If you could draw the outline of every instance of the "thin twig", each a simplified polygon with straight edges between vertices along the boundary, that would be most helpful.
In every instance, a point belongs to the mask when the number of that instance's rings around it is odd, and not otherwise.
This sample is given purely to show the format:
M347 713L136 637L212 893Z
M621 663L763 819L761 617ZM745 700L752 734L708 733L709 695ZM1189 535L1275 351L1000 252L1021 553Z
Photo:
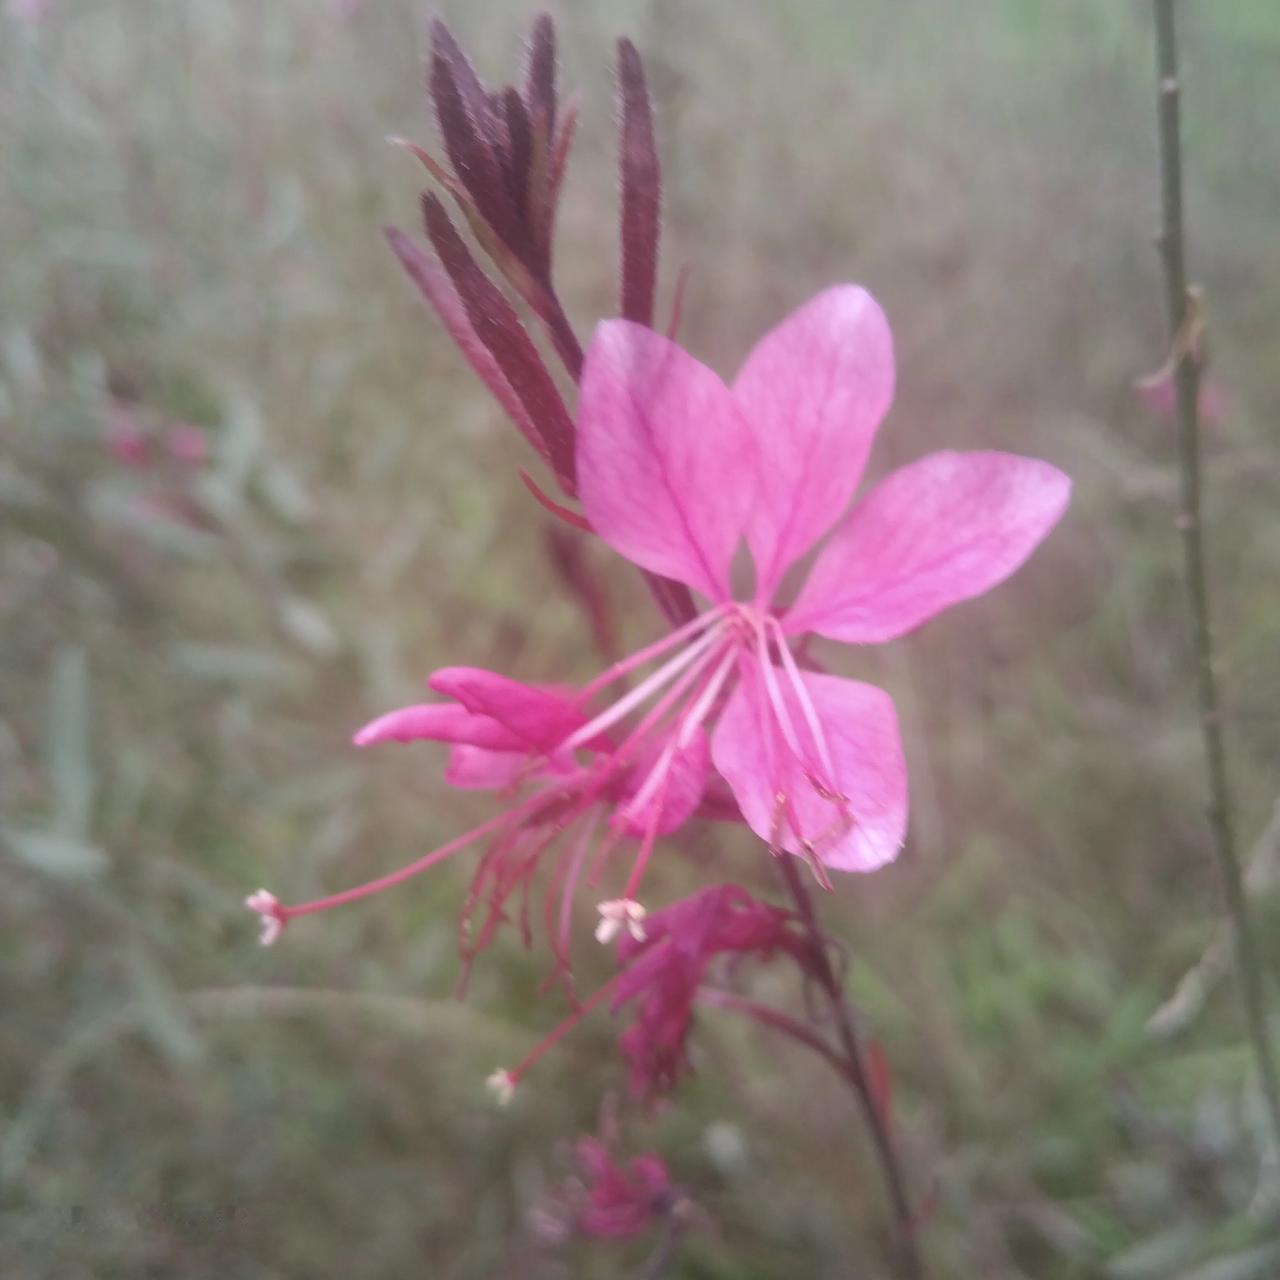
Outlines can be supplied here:
M635 1274L632 1280L660 1280L674 1261L689 1226L687 1215L676 1205L667 1215L662 1236L654 1251Z
M787 1014L723 988L704 986L698 989L697 996L700 1003L734 1011L749 1017L760 1024L781 1032L818 1055L847 1082L853 1083L853 1073L845 1059L835 1052L825 1040L805 1024Z
M1185 1030L1201 1012L1217 983L1232 970L1231 933L1228 920L1217 923L1210 942L1193 965L1182 976L1171 995L1148 1019L1147 1030L1154 1036L1169 1037ZM1274 804L1270 820L1253 847L1244 876L1245 895L1254 902L1274 892L1280 882L1280 798Z
M842 986L831 964L828 941L819 924L814 905L796 858L784 851L776 855L787 887L812 944L816 979L827 999L848 1067L848 1078L872 1138L890 1201L899 1269L905 1280L922 1280L924 1272L915 1237L915 1223L902 1166L887 1121L876 1102L854 1026L852 1012L845 998Z
M1181 508L1178 519L1183 550L1209 796L1208 816L1214 851L1231 927L1236 970L1245 1019L1276 1143L1280 1145L1280 1090L1266 1026L1261 968L1251 927L1236 847L1215 674L1208 591L1201 529L1198 401L1202 358L1202 320L1197 295L1187 287L1183 215L1180 98L1174 0L1154 0L1163 222L1160 244L1164 268L1175 377Z

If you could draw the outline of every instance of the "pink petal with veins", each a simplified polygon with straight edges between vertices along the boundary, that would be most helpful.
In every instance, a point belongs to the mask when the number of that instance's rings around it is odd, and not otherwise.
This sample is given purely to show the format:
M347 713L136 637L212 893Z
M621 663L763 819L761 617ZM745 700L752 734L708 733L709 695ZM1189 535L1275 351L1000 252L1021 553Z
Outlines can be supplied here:
M722 714L711 743L714 763L731 787L749 826L765 841L779 834L781 847L793 853L802 853L801 836L812 842L820 861L833 869L864 872L877 869L896 858L906 830L908 806L907 774L893 702L885 692L868 684L812 672L800 673L830 748L834 786L848 801L842 806L820 794L806 776L805 769L781 740L759 673L742 680ZM786 680L779 683L793 724L805 723L795 694ZM785 796L793 821L778 822L778 796Z
M1061 516L1070 497L1070 479L1049 463L999 452L937 452L892 473L850 512L819 555L798 598L783 622L788 633L811 631L849 644L888 641L909 631L955 603L982 594L1008 577L1024 562Z
M895 373L892 339L886 318L874 298L859 286L839 285L819 293L763 337L750 354L732 387L734 400L753 433L760 471L759 501L753 506L746 534L757 566L760 597L769 599L789 565L805 553L840 517L858 486L872 442L893 397Z
M650 571L677 579L719 602L728 597L730 564L741 537L755 490L755 468L749 433L720 377L669 340L640 325L616 319L599 325L587 355L579 401L577 455L579 496L592 528L615 550Z

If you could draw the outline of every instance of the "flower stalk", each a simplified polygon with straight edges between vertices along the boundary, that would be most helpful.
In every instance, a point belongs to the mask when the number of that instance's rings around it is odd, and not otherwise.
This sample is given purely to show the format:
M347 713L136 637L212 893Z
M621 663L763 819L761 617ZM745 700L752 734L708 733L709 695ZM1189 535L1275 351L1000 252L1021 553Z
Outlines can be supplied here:
M1154 0L1162 204L1162 228L1159 241L1166 289L1174 379L1180 483L1180 508L1177 523L1181 536L1196 675L1200 723L1206 761L1210 834L1232 933L1235 964L1245 1020L1275 1141L1280 1148L1280 1088L1266 1022L1262 973L1247 906L1235 839L1232 806L1215 672L1209 593L1202 536L1199 428L1199 402L1204 354L1203 320L1198 292L1187 283L1183 205L1179 69L1174 0Z
M859 1042L852 1013L830 959L828 941L819 924L813 901L796 858L783 852L776 857L799 920L808 935L813 948L813 975L826 999L843 1053L845 1068L841 1073L849 1082L870 1133L890 1203L899 1273L905 1280L921 1280L925 1274L916 1239L916 1224L901 1160L887 1118L879 1104L868 1067L868 1061Z

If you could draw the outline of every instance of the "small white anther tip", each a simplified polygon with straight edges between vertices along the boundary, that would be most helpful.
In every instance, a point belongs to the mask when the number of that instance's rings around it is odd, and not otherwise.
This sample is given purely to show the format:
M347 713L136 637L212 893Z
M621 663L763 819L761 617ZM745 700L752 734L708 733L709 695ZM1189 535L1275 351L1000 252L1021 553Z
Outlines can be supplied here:
M284 919L278 899L266 889L259 889L244 899L245 906L259 916L261 929L258 942L265 947L272 946L279 938L284 928Z
M642 904L632 899L616 899L604 901L598 904L600 919L595 931L597 942L608 945L614 939L625 925L631 937L638 942L644 941L647 936L644 923L647 913Z
M510 1104L514 1096L516 1085L514 1078L508 1070L500 1068L489 1075L486 1081L486 1086L494 1095L499 1105L504 1107Z

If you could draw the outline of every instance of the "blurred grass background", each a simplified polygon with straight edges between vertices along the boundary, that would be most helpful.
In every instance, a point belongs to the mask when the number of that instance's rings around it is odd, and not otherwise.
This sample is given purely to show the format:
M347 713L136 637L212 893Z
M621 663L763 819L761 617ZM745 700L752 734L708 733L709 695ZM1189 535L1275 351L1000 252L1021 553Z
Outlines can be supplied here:
M509 1112L494 1109L481 1082L554 1024L558 1003L532 996L542 967L508 938L479 963L468 1002L456 1006L453 919L469 868L445 869L394 895L300 925L271 953L259 950L242 895L265 883L287 900L345 886L417 855L487 810L444 787L432 748L355 755L347 738L368 716L414 697L427 670L465 661L533 680L582 678L597 666L584 623L546 556L543 518L514 477L522 446L398 274L379 227L414 224L419 173L382 135L432 138L420 91L424 12L416 2L53 0L39 20L0 18L0 819L4 892L0 904L0 1269L8 1277L620 1276L648 1246L550 1248L531 1235L526 1214L569 1172L562 1139L595 1128L599 1099L623 1081L607 1016L543 1062ZM609 72L614 37L630 33L650 65L667 176L666 297L680 263L693 268L683 336L727 374L757 334L825 283L854 278L879 295L896 330L900 393L873 462L878 471L936 447L1003 447L1048 457L1075 477L1077 498L1064 524L1015 582L893 646L836 662L890 688L903 716L915 798L910 846L892 870L839 883L826 920L855 950L850 982L893 1064L898 1132L921 1193L937 1188L926 1237L934 1275L1242 1280L1280 1275L1280 1232L1255 1194L1266 1152L1233 998L1225 986L1171 1039L1153 1039L1144 1025L1211 939L1216 912L1181 614L1171 429L1137 407L1129 383L1163 361L1149 14L1141 2L639 0L558 3L564 81L586 97L559 238L560 281L581 332L613 309L615 217ZM1280 415L1280 12L1270 0L1183 4L1192 270L1208 292L1215 367L1231 409L1206 443L1212 562L1243 846L1260 836L1276 798L1280 723L1280 468L1273 442ZM709 1011L694 1036L698 1070L669 1114L626 1127L632 1149L658 1149L713 1223L691 1236L670 1274L685 1277L881 1276L887 1254L879 1190L844 1095L821 1067ZM771 888L761 849L738 833L697 829L668 854L649 895L656 903L714 875ZM126 412L149 432L186 422L206 430L213 455L205 468L124 469L103 447L111 414ZM488 79L510 80L530 10L513 0L441 6ZM657 633L646 593L593 549L631 644ZM1270 961L1280 912L1260 901Z

